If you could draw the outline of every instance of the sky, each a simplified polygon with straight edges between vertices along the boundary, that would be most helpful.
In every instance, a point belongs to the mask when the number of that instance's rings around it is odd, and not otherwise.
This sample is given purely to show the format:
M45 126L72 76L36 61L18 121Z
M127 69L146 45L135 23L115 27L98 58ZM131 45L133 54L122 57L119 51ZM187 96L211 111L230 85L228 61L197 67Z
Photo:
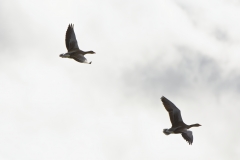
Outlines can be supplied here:
M240 70L239 60L240 56L240 0L132 0L101 0L77 0L60 1L38 0L34 1L24 0L2 0L0 7L0 47L1 51L0 58L0 160L67 160L113 160L173 160L177 159L196 160L216 159L221 160L236 160L240 158L239 118ZM164 135L162 129L172 127L168 115L160 100L160 96L165 96L175 104L181 111L184 122L188 124L198 123L203 126L196 128L192 128L194 140L191 146L179 135ZM85 56L92 64L81 64L73 60L60 58L59 55L67 52L65 45L65 33L69 23L73 23L79 47L84 51L93 50L97 54Z

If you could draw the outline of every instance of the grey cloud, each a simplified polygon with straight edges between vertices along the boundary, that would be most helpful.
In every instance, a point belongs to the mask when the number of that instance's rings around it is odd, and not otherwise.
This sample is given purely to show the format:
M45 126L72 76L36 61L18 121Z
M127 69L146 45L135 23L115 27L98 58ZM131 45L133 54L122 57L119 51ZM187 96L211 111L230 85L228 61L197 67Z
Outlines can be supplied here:
M132 70L128 70L122 75L123 80L129 91L141 91L147 95L155 95L161 91L161 93L172 94L176 95L182 93L186 91L190 92L201 87L205 87L207 90L207 92L219 93L228 90L235 92L239 92L240 84L239 80L240 76L239 72L230 72L226 74L222 68L222 65L214 59L205 55L200 52L192 50L187 47L182 46L178 46L174 48L176 57L180 55L181 59L173 58L172 62L168 64L160 64L164 59L162 55L159 55L154 58L154 60L150 61L146 64L137 64Z
M222 41L228 41L229 40L229 36L228 36L227 32L220 28L217 28L213 31L213 35L217 40Z
M214 38L218 41L223 42L230 42L231 38L226 28L227 27L223 25L207 19L209 18L204 16L207 11L207 9L204 9L198 6L193 6L181 0L175 0L176 5L180 8L182 9L183 13L196 28L197 26L197 29L201 30L208 34L210 36ZM208 23L212 23L211 25ZM207 31L206 29L207 27ZM210 26L212 27L209 27Z

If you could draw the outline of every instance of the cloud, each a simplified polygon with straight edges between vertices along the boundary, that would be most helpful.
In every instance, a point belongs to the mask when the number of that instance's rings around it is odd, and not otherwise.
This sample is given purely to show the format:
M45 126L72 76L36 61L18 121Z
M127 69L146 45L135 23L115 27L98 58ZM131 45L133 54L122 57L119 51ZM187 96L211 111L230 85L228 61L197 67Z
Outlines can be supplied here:
M167 64L163 62L166 60L162 54L157 55L153 58L147 62L143 64L135 64L132 70L128 70L123 73L122 77L125 84L132 92L141 92L147 95L154 95L159 94L159 90L162 93L174 95L178 95L182 93L191 92L197 89L202 90L202 88L207 89L206 92L213 92L213 94L220 94L226 91L239 92L240 81L239 83L240 73L237 71L228 71L224 70L224 65L212 58L204 54L189 47L181 46L175 46L175 53L171 55L172 61Z
M239 62L238 31L240 26L235 18L239 11L238 7L225 4L221 2L219 6L214 5L217 1L199 1L193 2L189 0L167 1L113 1L107 0L99 2L95 1L61 1L57 2L53 1L22 1L15 3L8 1L3 1L0 7L0 15L2 22L0 29L0 39L2 52L0 81L2 85L1 102L1 150L5 159L43 159L47 157L54 159L78 159L189 159L193 156L200 160L210 157L217 159L231 159L239 157L233 149L238 147L238 130L234 123L239 123L238 107L239 83L239 73L237 69ZM168 127L170 123L168 116L159 99L163 94L180 107L187 123L198 122L204 126L194 131L194 144L190 148L180 136L165 136L162 132L162 128ZM79 46L84 50L93 50L98 53L90 58L95 58L92 65L83 65L67 59L60 59L58 55L66 51L64 40L67 24L74 23ZM177 153L172 155L173 150Z

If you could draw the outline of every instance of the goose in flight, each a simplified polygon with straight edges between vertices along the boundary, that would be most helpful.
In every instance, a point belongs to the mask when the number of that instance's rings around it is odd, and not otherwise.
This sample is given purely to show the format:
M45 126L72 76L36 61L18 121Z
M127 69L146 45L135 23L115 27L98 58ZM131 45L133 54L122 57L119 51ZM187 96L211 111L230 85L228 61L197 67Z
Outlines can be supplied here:
M163 96L162 95L161 100L166 110L168 111L169 115L172 125L172 127L168 129L164 129L163 132L166 135L173 134L177 134L181 133L183 138L191 145L193 142L193 138L192 131L188 130L189 128L193 127L197 127L201 126L200 124L196 124L188 125L184 123L182 119L180 110L169 100Z
M64 54L60 54L60 57L65 58L71 58L81 63L85 63L90 64L93 62L88 62L86 58L83 56L86 54L95 54L95 52L93 51L83 51L79 49L78 44L74 31L74 26L73 24L69 24L68 28L66 32L65 43L66 43L66 47L68 51L68 52Z

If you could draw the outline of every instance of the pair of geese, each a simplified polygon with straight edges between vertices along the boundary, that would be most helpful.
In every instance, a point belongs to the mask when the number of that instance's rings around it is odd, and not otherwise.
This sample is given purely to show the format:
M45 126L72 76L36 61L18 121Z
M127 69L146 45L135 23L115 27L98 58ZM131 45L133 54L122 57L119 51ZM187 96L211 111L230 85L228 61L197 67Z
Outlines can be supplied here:
M168 111L169 115L172 125L172 127L168 129L164 129L163 132L165 135L176 134L181 134L184 139L191 145L193 142L193 138L192 131L188 130L189 128L193 127L197 127L201 126L200 124L196 124L188 125L184 123L182 119L180 110L169 100L163 96L162 95L161 100L166 110ZM79 49L78 45L74 31L73 25L71 24L69 24L66 34L66 36L65 41L68 52L64 54L60 54L60 57L65 58L71 58L81 63L85 63L90 64L93 62L88 62L86 58L83 56L86 54L95 54L95 52L93 51L83 51Z

